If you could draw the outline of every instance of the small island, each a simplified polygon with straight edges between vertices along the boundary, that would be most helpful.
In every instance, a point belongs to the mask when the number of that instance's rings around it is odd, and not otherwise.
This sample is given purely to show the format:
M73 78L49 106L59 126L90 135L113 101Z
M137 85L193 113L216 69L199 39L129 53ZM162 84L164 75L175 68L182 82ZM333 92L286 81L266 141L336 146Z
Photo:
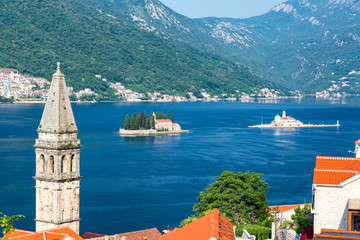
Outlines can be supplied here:
M287 116L285 110L284 110L281 117L278 115L276 115L273 121L269 124L262 124L258 125L248 126L248 128L305 128L324 127L340 127L339 121L338 120L336 124L327 124L329 125L323 124L309 124L311 123L306 124L290 116Z
M179 124L174 122L174 114L171 114L169 110L166 116L160 112L156 112L156 115L152 110L148 119L144 110L138 114L135 111L132 115L131 120L128 114L126 115L123 128L119 128L119 134L126 136L144 136L164 134L177 134L181 133L190 132L187 130L182 130Z

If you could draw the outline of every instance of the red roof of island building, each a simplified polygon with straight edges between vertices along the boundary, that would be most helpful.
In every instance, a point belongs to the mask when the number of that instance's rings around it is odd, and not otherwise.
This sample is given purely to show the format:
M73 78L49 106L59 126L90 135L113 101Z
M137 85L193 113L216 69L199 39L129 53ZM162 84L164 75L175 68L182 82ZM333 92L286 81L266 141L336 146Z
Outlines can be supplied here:
M353 142L356 144L360 144L360 139Z
M10 232L4 236L6 237L4 238L11 240L61 240L68 236L76 240L83 240L83 238L78 235L78 234L68 227L60 227L58 228L50 229L42 231L37 232L27 231L17 229L16 228L14 232Z
M235 240L235 236L232 223L224 216L220 214L218 209L216 207L212 212L188 224L183 227L172 232L168 234L161 236L159 240L208 240L213 237L217 240Z
M173 122L169 119L156 119L157 122L165 123L166 122L171 122L171 123Z
M338 185L346 180L359 174L360 172L360 158L338 157L331 157L317 156L315 170L314 168L313 184L319 184Z

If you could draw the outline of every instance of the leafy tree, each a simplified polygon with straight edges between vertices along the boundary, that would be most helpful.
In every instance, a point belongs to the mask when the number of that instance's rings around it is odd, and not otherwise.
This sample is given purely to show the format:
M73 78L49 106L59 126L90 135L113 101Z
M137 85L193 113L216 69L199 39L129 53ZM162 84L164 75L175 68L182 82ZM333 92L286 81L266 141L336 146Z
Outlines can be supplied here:
M133 130L137 130L137 115L135 111L132 115L130 126L130 129Z
M76 95L74 94L73 94L69 95L70 102L71 101L77 101L78 99Z
M13 223L18 220L22 218L24 218L26 217L22 215L18 215L8 216L1 212L0 213L0 225L2 228L2 232L4 237L8 232L13 231L14 231L14 228Z
M235 173L231 171L223 171L220 177L217 177L217 180L202 191L196 200L200 201L193 206L193 210L196 215L199 215L205 211L215 208L219 208L220 212L227 217L234 223L246 224L266 220L269 216L268 206L267 204L266 193L269 187L267 183L262 180L262 174L251 172L243 172Z
M302 233L303 230L307 227L313 224L313 219L308 219L307 217L311 210L310 206L309 204L305 204L302 208L300 205L294 209L294 214L291 215L291 219L295 221L298 225L298 226L295 230L298 234Z
M128 113L125 118L124 125L124 129L126 130L130 129L130 119Z

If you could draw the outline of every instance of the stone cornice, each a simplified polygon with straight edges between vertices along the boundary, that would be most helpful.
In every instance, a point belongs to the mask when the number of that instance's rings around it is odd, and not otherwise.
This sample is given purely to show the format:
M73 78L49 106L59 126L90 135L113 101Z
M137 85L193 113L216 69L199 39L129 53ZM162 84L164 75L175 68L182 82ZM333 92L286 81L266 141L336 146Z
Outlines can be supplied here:
M44 181L48 182L61 183L68 182L77 181L83 178L81 177L83 176L75 177L60 179L51 179L39 177L34 176L33 179L37 180L38 181Z

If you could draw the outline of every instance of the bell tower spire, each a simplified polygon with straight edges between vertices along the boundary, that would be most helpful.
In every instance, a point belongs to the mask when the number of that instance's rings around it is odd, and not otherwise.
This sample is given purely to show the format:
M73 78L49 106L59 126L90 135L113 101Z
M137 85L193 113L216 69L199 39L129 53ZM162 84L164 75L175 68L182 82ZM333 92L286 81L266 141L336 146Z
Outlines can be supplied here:
M50 87L49 93L38 130L38 138L35 143L36 161L36 173L35 177L36 183L36 231L64 226L68 226L79 234L79 207L80 167L80 142L77 136L78 130L75 121L67 91L64 74L60 70L60 63L58 63L56 72L54 73Z

